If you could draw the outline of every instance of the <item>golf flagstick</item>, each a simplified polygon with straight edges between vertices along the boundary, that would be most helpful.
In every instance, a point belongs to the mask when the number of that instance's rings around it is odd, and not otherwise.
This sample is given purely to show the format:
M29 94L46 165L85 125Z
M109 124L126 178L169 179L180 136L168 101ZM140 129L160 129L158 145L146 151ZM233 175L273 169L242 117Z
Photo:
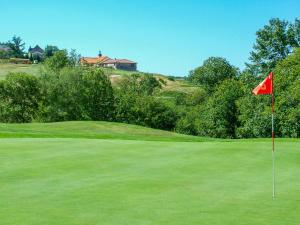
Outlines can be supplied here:
M273 80L274 78L272 75L272 164L273 180L273 191L272 195L273 201L275 198L275 140L274 123L274 105L275 101L274 90Z
M268 76L252 91L254 95L271 95L272 101L272 176L273 184L272 198L274 201L275 197L275 140L274 121L274 108L275 98L273 84L273 74L271 71Z

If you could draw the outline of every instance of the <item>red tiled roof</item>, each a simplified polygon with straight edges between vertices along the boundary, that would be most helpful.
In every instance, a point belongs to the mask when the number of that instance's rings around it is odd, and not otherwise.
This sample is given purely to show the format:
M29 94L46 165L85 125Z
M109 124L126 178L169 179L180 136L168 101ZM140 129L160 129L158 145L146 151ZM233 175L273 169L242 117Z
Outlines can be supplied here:
M80 60L81 63L86 64L98 64L110 59L110 58L106 56L100 56L102 57L97 56L99 57L82 57Z
M126 59L109 59L104 61L100 64L116 64L114 63L123 64L135 64L137 63Z

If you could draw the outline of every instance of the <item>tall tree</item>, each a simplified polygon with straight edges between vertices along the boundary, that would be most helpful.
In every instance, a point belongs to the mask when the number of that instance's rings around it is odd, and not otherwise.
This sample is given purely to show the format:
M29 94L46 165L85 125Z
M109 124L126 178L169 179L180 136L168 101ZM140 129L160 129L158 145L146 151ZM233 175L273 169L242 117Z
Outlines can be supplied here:
M290 32L292 32L291 36L293 37L293 41L292 45L295 47L296 47L300 46L300 20L296 18L294 24L290 24L290 28L289 26Z
M201 122L199 125L198 132L200 136L207 136L223 138L236 138L236 130L239 125L238 119L238 113L237 100L244 95L243 83L234 79L227 79L217 86L215 91L206 104L204 111L200 111L202 115Z
M61 50L56 52L55 52L53 56L49 58L46 59L45 63L46 67L55 72L57 72L61 70L63 68L69 65L69 63L68 52L65 50Z
M238 69L231 65L225 58L217 57L211 57L204 61L203 65L190 72L189 79L196 83L200 84L209 89L211 89L215 87L220 83L226 79L236 77L238 74Z
M112 86L108 76L106 76L102 70L98 69L88 69L84 71L82 78L82 85L83 87L81 92L83 105L87 115L90 119L95 120L113 120L114 102L114 98Z
M275 73L275 85L276 101L276 105L277 117L279 121L278 127L280 132L283 137L300 137L300 48L298 48L288 57L277 65L274 71Z
M12 40L8 42L8 44L12 51L12 55L15 57L20 57L20 58L24 57L24 54L25 44L22 40L21 37L19 37L15 35L12 38Z
M59 51L59 48L56 46L51 45L47 45L45 48L45 57L47 58L53 56L55 52Z
M256 42L253 47L253 50L250 54L250 64L246 64L249 70L256 75L264 73L267 73L274 68L277 62L285 58L292 52L294 47L298 47L300 43L299 39L300 35L300 28L299 21L300 20L296 19L294 24L287 21L274 18L269 21L269 24L266 25L261 29L256 32Z
M3 122L9 122L20 123L31 122L37 113L38 111L41 93L40 92L40 87L39 82L37 77L28 74L22 73L12 73L8 74L5 80L1 81L0 86L0 120Z
M81 56L79 53L77 53L75 49L71 49L70 53L69 54L69 65L71 66L75 66L79 64Z

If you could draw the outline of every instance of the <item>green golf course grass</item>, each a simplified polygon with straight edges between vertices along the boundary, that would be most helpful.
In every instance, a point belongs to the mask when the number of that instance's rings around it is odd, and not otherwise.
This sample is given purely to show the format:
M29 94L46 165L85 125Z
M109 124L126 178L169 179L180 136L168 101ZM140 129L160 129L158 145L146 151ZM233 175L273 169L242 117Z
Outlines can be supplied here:
M270 139L234 140L223 140L195 137L131 125L103 122L65 122L67 123L31 124L0 124L0 224L7 225L212 225L295 225L300 224L300 139L279 139L276 144L276 199L272 201L272 164Z
M41 65L31 64L19 64L7 63L3 63L0 59L0 80L1 80L5 79L6 75L10 73L26 73L34 75L39 75L42 67Z

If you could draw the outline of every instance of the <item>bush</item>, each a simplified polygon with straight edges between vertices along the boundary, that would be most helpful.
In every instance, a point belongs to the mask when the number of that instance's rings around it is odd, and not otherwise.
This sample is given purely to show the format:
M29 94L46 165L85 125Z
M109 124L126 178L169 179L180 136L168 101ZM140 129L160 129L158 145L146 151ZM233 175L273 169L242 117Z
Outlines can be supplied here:
M204 136L208 136L222 138L236 138L236 130L239 125L238 116L237 100L244 95L242 82L233 79L229 79L222 82L216 89L213 95L208 101L202 114L200 124L197 130L199 135Z
M66 50L58 50L60 51L56 51L52 57L48 58L45 60L45 64L46 68L47 68L52 71L57 72L58 72L65 67L69 65L69 61L68 54Z
M114 99L113 90L109 78L101 70L97 69L89 69L84 71L82 79L83 90L82 95L84 108L86 112L86 116L87 114L90 120L113 120L114 116Z
M300 73L300 47L295 52L277 65L274 72L275 80L275 87L276 99L275 97L276 105L276 117L279 121L279 123L276 123L277 126L281 135L285 137L300 137Z
M9 122L20 123L31 122L35 116L38 111L39 107L40 97L40 86L37 78L31 75L23 73L12 73L8 75L4 81L1 81L0 90L0 118L2 122Z
M300 115L299 111L300 107L300 84L299 80L300 68L300 49L296 49L296 51L285 59L278 63L274 71L275 105L275 130L276 136L287 137L300 137ZM237 131L237 136L242 138L257 137L271 137L271 95L263 96L253 96L251 93L252 89L260 82L255 81L256 77L248 75L243 76L244 83L247 84L246 95L238 101L238 108L240 114L238 118L240 125Z
M223 81L229 78L232 78L237 77L238 73L238 69L232 66L226 59L219 57L211 57L204 61L203 65L190 72L189 79L194 82L203 86L211 90Z
M200 116L200 111L198 106L196 107L190 107L187 109L185 109L184 113L180 116L176 123L176 127L175 128L176 132L177 132L189 135L198 135L197 124L198 124L201 117Z
M242 138L265 137L270 137L271 131L271 97L267 95L265 96L254 96L251 94L251 90L248 90L248 94L237 101L237 104L239 112L238 120L240 125L237 129L237 137Z
M174 109L162 102L152 97L148 97L144 98L139 98L137 104L137 106L140 112L142 112L138 114L142 116L144 118L140 118L140 121L142 121L141 125L144 125L149 127L161 129L170 130L174 129L177 119L177 115Z
M140 96L133 93L121 94L121 92L117 92L116 97L116 117L116 121L121 122L146 126L154 128L164 129L171 130L175 127L176 121L178 117L174 109L158 99L151 96Z
M111 120L113 117L113 113L114 99L111 84L108 78L98 69L84 69L80 67L76 68L63 68L58 74L49 72L46 72L41 78L43 101L42 107L40 112L39 119L43 121L57 121L80 120Z
M129 76L124 76L124 77L118 84L118 90L122 92L123 94L128 93L147 96L148 95L153 95L157 90L161 89L163 83L160 79L156 79L153 75L147 74L133 74Z

